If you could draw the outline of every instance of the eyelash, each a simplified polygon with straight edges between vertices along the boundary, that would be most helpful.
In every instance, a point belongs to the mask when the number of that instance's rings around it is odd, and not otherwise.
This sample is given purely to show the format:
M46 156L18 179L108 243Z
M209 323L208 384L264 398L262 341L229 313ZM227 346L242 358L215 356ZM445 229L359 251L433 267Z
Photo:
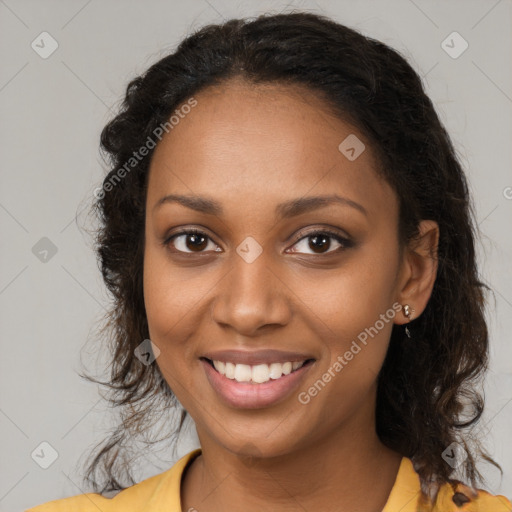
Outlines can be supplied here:
M338 233L325 228L314 231L303 233L305 232L300 232L298 236L299 238L293 243L292 247L304 239L320 235L327 235L337 241L342 246L332 250L330 250L325 253L313 254L308 254L312 256L321 256L340 252L345 249L352 247L354 244L350 239L343 237ZM174 239L180 236L192 234L206 237L207 239L211 240L211 238L203 231L193 228L189 228L178 232L166 238L163 242L164 247L168 247ZM176 252L180 254L191 255L204 253L204 251L190 252L181 251L177 250ZM305 253L296 253L300 255Z

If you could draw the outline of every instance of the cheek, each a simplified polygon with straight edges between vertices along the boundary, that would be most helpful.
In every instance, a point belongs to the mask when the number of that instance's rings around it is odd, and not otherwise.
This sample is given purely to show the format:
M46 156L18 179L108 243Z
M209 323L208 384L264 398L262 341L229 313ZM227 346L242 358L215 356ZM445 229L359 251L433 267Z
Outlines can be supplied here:
M395 278L398 266L397 247L386 244L384 236L379 241L362 248L327 278L315 279L312 275L300 281L300 295L306 297L308 308L315 313L309 316L315 324L311 326L324 343L328 357L320 370L323 380L327 382L331 392L328 400L337 401L341 395L346 400L357 402L368 390L376 380L386 354L396 312L393 306L395 294Z
M208 297L219 281L218 273L212 270L207 270L207 264L203 267L179 267L171 265L165 251L147 244L144 258L144 297L150 337L161 351L156 361L165 379L182 404L191 408L198 397L190 397L190 391L196 388L194 376L201 369L198 357L198 343L194 336L199 332L205 333L209 332L207 323L211 320Z
M329 339L330 343L341 351L351 339L355 338L378 321L381 314L385 314L392 306L396 292L395 286L398 262L392 247L386 255L382 250L369 247L352 254L338 269L327 272L303 272L299 279L295 279L294 291L305 305L315 314L310 316L316 323L315 331ZM389 335L392 322L386 322L386 327L379 325L384 334Z
M151 333L155 340L169 338L180 339L179 332L183 333L184 326L190 324L198 315L208 291L214 284L213 276L208 276L204 271L199 279L197 275L200 270L191 268L180 268L171 265L164 250L150 246L146 248L144 259L144 298L149 327Z
M144 299L150 338L160 350L160 354L156 361L162 372L168 381L174 375L180 375L180 380L183 376L190 348L187 348L185 331L194 313L194 304L197 292L181 277L179 272L171 272L169 265L159 253L158 249L147 248L144 257Z

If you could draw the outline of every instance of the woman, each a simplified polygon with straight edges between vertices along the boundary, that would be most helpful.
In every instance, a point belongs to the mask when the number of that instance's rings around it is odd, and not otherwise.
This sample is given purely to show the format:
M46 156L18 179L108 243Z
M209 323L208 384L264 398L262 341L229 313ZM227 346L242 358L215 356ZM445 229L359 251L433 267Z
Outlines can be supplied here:
M395 50L324 17L306 13L293 13L207 26L184 40L176 50L129 84L121 113L102 130L102 147L110 158L111 170L96 194L101 223L97 245L104 279L116 302L108 321L115 340L110 399L123 410L122 422L91 462L88 473L96 492L51 502L30 511L150 511L301 510L383 512L511 511L511 501L477 488L481 477L475 465L478 454L497 465L482 449L470 430L482 415L483 402L475 386L487 367L488 337L484 314L484 296L475 261L474 226L466 180L450 141L416 73ZM167 471L138 483L120 481L131 469L121 450L132 432L143 432L159 405L163 411L182 404L180 428L187 413L194 419L201 448L188 453ZM120 489L114 498L101 495Z

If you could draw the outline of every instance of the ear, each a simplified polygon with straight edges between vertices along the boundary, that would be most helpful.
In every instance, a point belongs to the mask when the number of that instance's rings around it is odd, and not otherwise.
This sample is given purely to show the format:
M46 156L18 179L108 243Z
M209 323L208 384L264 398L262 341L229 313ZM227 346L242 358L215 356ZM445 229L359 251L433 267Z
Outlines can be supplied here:
M402 315L396 317L395 323L400 324L407 323L421 315L425 308L431 295L437 274L438 258L439 225L433 220L422 220L419 225L419 232L416 238L412 240L404 250L401 270L398 285L398 302L403 306L407 303L411 309L411 314L408 319L402 311Z

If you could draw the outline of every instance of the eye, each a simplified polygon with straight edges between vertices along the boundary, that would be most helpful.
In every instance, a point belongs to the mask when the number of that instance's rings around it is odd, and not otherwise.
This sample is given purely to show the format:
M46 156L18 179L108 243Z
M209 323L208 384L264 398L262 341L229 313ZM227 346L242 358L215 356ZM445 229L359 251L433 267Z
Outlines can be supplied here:
M296 247L289 252L300 253L307 253L308 248L313 252L309 254L317 254L321 255L326 253L339 252L342 250L353 246L353 242L349 239L329 230L324 229L310 232L306 236L302 236L292 247ZM170 245L178 252L188 254L209 252L208 250L216 252L222 251L211 239L207 234L202 231L191 228L176 233L169 237L164 242L165 247Z
M352 241L334 232L325 229L311 232L294 244L297 249L292 250L291 252L307 253L307 249L310 249L315 254L324 254L334 252L338 252L349 247L353 246Z
M197 253L206 252L205 250L210 246L210 250L212 250L211 246L217 247L206 233L195 229L188 229L175 234L165 240L163 245L172 245L177 252L188 253ZM215 251L220 251L220 249L212 249Z

